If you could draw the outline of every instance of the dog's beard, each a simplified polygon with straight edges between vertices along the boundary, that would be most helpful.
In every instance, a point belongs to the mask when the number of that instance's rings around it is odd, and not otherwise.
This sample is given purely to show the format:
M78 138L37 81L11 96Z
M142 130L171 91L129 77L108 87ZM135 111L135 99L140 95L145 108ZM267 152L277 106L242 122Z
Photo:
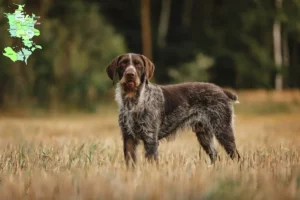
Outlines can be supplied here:
M130 97L131 98L135 96L136 92L137 91L139 86L140 86L141 82L139 78L135 78L134 80L127 80L124 78L123 77L120 81L120 85L121 85L126 96L126 97Z

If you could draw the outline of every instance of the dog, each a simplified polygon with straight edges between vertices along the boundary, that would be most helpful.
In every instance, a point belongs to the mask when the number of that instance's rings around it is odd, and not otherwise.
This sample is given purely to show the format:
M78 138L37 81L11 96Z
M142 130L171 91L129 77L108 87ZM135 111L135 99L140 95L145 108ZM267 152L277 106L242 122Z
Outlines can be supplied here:
M233 126L233 102L237 102L238 99L236 95L211 83L197 82L193 82L169 85L157 85L149 82L154 72L155 66L148 58L143 55L132 53L129 53L119 56L112 60L106 70L108 77L114 82L119 79L116 88L116 94L115 99L119 106L119 125L122 133L124 156L127 166L135 165L136 161L136 148L140 141L144 142L145 156L149 161L158 161L158 146L160 140L174 134L180 129L190 126L195 133L200 144L208 155L212 164L214 163L217 157L217 153L213 138L215 137L224 148L228 155L233 159L237 156L239 161L240 157L236 147Z

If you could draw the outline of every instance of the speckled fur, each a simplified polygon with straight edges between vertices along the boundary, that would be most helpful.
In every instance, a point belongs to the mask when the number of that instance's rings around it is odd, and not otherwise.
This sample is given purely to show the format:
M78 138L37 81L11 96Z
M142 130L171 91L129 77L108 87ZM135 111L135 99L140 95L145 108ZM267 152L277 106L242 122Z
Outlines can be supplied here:
M121 92L120 86L117 86L116 99L119 105L119 123L124 137L128 137L137 144L140 139L144 142L147 157L152 156L157 160L157 154L158 140L169 136L169 134L175 134L179 129L191 127L195 133L201 145L210 157L212 163L216 160L217 154L213 140L214 135L220 143L231 157L234 158L236 150L232 125L232 101L221 88L215 85L207 83L188 83L166 86L161 86L148 83L141 84L141 93L137 94L135 98L125 98Z
M163 86L153 84L149 82L154 72L154 66L152 62L143 55L129 53L116 57L107 68L108 76L114 81L115 74L119 75L119 82L117 85L115 98L119 106L119 124L122 133L124 145L124 155L127 165L134 165L136 161L136 148L141 140L144 144L146 158L151 161L153 160L158 161L158 145L160 139L172 137L179 130L183 128L191 128L195 133L200 144L209 156L213 164L217 157L217 152L215 148L214 137L218 140L232 159L237 155L239 160L240 156L236 148L233 127L233 108L232 103L237 101L236 95L213 84L200 82L187 83Z

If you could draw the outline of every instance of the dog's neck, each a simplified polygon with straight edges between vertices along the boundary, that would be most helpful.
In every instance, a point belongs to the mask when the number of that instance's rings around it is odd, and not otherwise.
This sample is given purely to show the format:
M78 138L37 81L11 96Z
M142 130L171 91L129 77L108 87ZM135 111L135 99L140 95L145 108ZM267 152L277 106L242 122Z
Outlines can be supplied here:
M129 95L125 92L120 84L117 84L116 93L115 99L118 104L120 108L126 108L129 110L139 107L139 105L143 104L145 100L144 97L144 93L146 89L147 85L147 83L146 82L142 82L136 89L134 93L132 93Z

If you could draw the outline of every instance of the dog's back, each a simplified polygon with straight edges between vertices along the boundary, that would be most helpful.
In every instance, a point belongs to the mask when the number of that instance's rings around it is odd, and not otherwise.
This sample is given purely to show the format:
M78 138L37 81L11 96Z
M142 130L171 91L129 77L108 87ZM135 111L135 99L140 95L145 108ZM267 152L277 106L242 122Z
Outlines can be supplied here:
M201 83L189 83L161 86L164 97L164 117L159 138L162 138L171 133L175 133L178 129L190 126L194 128L195 124L200 122L207 126L207 127L216 129L219 124L231 126L232 116L232 106L231 102L238 98L235 95L227 91L225 91L216 85L208 83Z

